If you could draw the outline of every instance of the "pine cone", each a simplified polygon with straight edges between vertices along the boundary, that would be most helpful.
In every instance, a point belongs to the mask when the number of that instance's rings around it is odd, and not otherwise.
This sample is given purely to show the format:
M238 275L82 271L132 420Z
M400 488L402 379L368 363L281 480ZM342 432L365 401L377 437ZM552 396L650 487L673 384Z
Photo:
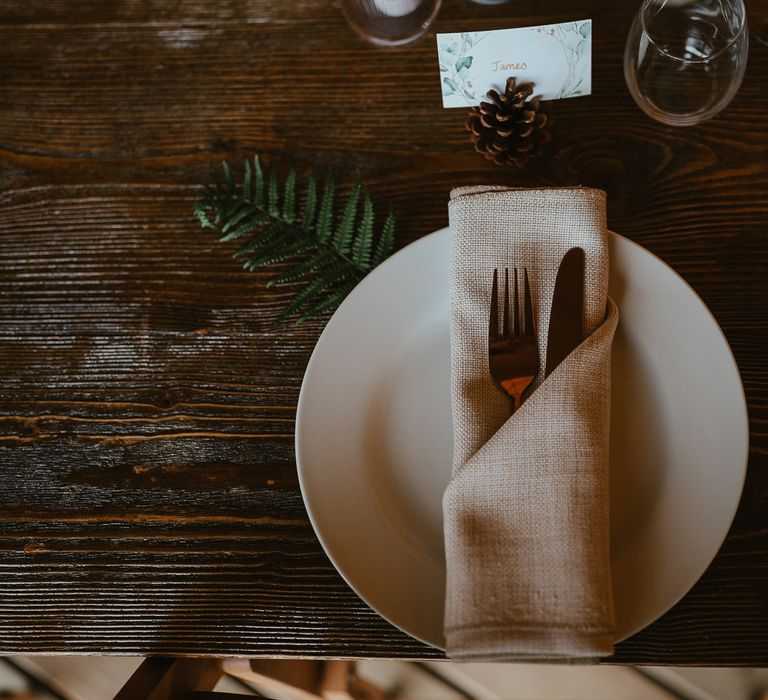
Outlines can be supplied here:
M486 94L493 102L481 102L479 106L472 108L466 126L471 133L477 151L498 165L511 164L522 167L531 159L541 154L544 145L551 139L551 134L544 128L553 122L542 109L539 96L529 99L533 92L533 85L529 83L517 86L515 77L509 77L503 95L492 89Z

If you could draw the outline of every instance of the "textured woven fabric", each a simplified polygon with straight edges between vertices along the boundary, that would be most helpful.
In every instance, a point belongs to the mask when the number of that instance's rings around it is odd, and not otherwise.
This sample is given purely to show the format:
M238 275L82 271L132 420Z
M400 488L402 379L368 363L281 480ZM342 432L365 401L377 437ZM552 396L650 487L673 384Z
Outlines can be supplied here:
M608 258L604 192L583 188L529 190L480 187L454 190L449 207L451 234L451 333L454 452L453 476L443 498L447 575L445 626L448 656L469 660L588 660L613 653L613 609L610 578L608 500L608 451L610 396L610 348L619 315L607 297ZM508 417L508 402L489 375L487 352L488 319L493 268L527 267L533 296L541 365L534 391L513 416ZM546 380L542 380L550 309L558 266L565 252L576 245L585 249L585 340Z

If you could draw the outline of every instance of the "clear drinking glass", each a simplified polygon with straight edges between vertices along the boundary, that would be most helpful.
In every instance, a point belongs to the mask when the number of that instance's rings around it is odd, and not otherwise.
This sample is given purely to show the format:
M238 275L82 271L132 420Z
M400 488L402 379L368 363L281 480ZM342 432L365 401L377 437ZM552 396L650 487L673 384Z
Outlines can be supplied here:
M712 117L723 109L732 99L740 86L746 67L748 48L747 20L743 0L644 0L632 24L625 49L624 72L629 91L640 108L651 117L666 124L681 126L695 124Z
M366 40L378 45L399 45L412 41L422 35L432 23L441 5L441 0L342 0L341 7L351 27Z

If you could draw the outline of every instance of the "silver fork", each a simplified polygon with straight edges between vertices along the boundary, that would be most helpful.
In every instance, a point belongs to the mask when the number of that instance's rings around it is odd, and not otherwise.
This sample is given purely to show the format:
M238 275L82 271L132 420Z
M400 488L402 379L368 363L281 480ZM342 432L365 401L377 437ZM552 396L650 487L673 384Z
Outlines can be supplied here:
M504 305L502 319L502 329L499 333L498 292L498 269L494 269L489 326L489 367L491 376L508 397L513 412L521 406L523 394L533 381L538 371L539 360L534 318L527 269L523 268L523 319L521 324L518 285L518 269L514 268L514 283L512 305L510 309L508 268L505 268Z

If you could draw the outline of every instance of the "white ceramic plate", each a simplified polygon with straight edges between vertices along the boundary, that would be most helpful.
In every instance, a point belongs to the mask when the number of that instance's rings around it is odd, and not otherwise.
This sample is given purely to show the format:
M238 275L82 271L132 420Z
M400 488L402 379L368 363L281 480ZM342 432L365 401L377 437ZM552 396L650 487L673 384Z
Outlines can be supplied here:
M446 228L405 247L369 275L340 306L322 334L309 363L298 402L296 450L302 494L315 530L331 561L358 595L389 621L411 635L437 647L443 647L444 572L441 497L450 475L452 451L448 307L449 234ZM739 374L727 343L712 315L691 288L669 267L645 249L612 233L610 293L620 308L620 324L614 344L612 398L611 461L612 567L619 641L634 633L666 612L693 586L717 553L735 514L745 477L748 446L746 405Z

